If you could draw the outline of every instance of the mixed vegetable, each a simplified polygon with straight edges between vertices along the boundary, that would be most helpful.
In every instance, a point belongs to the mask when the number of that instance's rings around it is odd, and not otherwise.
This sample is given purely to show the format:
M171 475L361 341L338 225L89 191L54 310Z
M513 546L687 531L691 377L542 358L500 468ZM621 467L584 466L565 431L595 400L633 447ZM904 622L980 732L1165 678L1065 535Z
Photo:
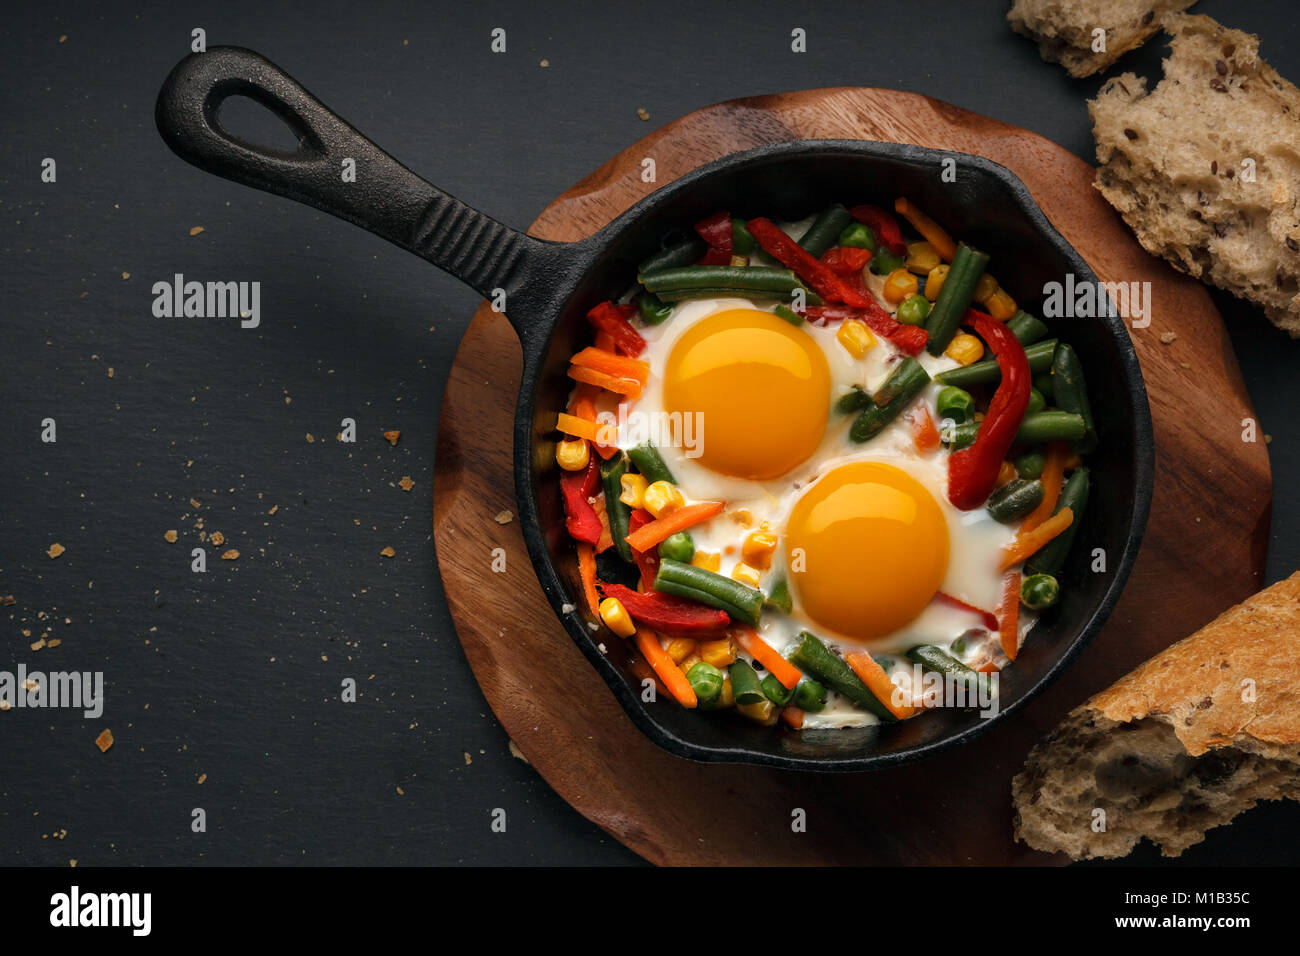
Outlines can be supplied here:
M1017 657L1023 608L1038 614L1057 604L1062 586L1058 580L1088 502L1090 474L1080 458L1097 446L1097 436L1079 356L1071 346L1050 336L1046 324L1023 310L987 271L990 256L948 234L906 199L899 198L892 213L876 206L833 206L821 212L797 240L768 218L738 219L723 211L696 224L693 236L667 245L640 264L635 289L590 311L594 342L573 355L568 373L576 384L567 410L558 415L556 455L568 532L576 544L582 586L589 609L615 634L636 644L638 671L686 708L736 711L755 722L802 727L805 714L822 711L832 691L885 722L908 719L921 708L898 700L888 671L904 658L838 651L806 629L783 657L756 631L764 612L790 613L789 582L779 575L765 592L744 568L767 567L778 541L759 531L745 539L746 559L730 577L719 573L718 556L697 553L690 529L724 512L725 502L687 502L659 452L649 443L624 451L616 447L612 427L598 422L597 399L610 392L619 401L636 401L650 374L639 329L665 322L679 300L729 295L775 304L774 313L793 324L837 325L836 339L858 358L882 338L898 353L892 371L873 395L859 386L834 400L834 412L854 417L847 433L853 443L867 443L906 412L918 451L947 450L948 498L959 509L985 508L994 520L1019 527L1001 557L1002 597L994 610L976 608L941 592L934 599L971 612L990 636L991 652L974 669L961 661L964 637L945 648L927 644L908 649L905 659L929 671L977 682ZM932 377L917 358L923 351L958 363ZM941 385L933 402L917 400L933 381ZM919 235L907 242L896 213ZM868 287L872 273L880 290L883 305Z

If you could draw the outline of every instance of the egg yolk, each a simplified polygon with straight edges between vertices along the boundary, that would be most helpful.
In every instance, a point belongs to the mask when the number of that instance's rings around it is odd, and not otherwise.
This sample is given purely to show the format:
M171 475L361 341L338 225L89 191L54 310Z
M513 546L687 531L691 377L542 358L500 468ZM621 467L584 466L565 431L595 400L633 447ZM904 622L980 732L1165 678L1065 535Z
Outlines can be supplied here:
M769 313L751 309L734 309L707 316L682 335L669 354L664 377L664 407L670 414L699 415L701 462L718 473L762 481L782 475L806 460L820 444L829 416L830 374L825 355L808 333Z
M949 556L949 537L945 518L933 497L923 485L896 466L864 461L840 466L821 477L796 503L788 523L787 552L790 574L806 613L819 624L850 637L867 640L897 631L915 618L933 598L945 578Z

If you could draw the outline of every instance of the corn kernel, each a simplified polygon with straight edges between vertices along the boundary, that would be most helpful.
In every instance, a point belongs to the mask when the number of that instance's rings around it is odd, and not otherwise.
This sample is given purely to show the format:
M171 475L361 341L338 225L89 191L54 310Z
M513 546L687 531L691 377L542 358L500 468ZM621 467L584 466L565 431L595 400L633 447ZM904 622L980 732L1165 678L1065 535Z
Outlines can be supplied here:
M892 304L900 303L909 296L916 293L919 285L917 278L906 269L901 267L892 271L886 280L883 289L884 299Z
M727 513L731 520L743 527L747 528L752 526L753 522L753 516L751 511L745 508L741 508Z
M928 274L924 294L927 299L932 302L937 300L950 267L946 264L942 264L932 269Z
M856 319L847 319L842 322L836 336L841 345L855 358L861 359L876 343L876 339L865 323Z
M632 619L623 605L618 599L611 597L604 599L599 606L599 613L602 620L615 634L621 637L630 637L635 633L636 629Z
M691 639L681 638L672 638L668 643L665 649L667 654L674 662L679 664L696 651L697 642Z
M709 553L696 550L691 562L692 565L715 573L720 570L721 556L719 553Z
M723 685L718 697L713 706L720 709L734 707L734 693L729 676L724 678Z
M701 662L702 658L697 654L694 653L677 663L683 674L687 674L694 665Z
M941 264L942 259L935 247L929 242L922 241L913 243L907 245L906 268L911 272L918 275L927 275L933 269Z
M749 261L747 256L733 255L729 264L733 267L746 267Z
M961 333L953 337L944 354L953 359L963 366L969 365L983 357L984 347L982 343L976 336L965 333Z
M556 461L560 468L567 471L579 471L585 469L588 465L590 457L589 445L586 439L577 438L558 441L556 448Z
M763 725L769 726L775 723L779 714L774 704L769 700L762 700L756 703L745 705L738 705L737 709L741 714Z
M621 492L619 500L634 510L643 507L644 499L648 484L644 476L637 474L629 473L621 476Z
M990 314L996 321L1006 321L1015 315L1018 309L1016 302L1003 289L999 288L984 303Z
M741 583L753 588L758 588L760 580L760 574L759 570L745 563L741 562L734 567L731 573L731 578Z
M1009 483L1017 478L1018 473L1014 465L1008 461L1003 461L1000 467L994 487L1001 487Z
M975 301L983 304L999 289L999 283L993 276L986 272L982 274L977 282L976 288L973 297Z
M651 483L644 492L642 507L655 518L659 518L685 505L685 499L680 491L673 483L661 480Z
M742 547L742 557L747 564L762 570L766 570L770 567L773 554L777 546L778 541L777 536L769 532L760 532L754 532L747 536Z
M699 643L698 652L701 659L715 667L724 668L735 662L737 655L735 646L729 638L724 638L716 640Z

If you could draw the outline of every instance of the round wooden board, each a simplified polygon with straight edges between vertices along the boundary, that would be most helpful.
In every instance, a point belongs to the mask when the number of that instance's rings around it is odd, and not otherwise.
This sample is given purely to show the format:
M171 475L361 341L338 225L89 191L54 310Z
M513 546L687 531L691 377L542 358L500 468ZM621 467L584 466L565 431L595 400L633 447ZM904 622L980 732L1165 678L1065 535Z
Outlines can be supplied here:
M494 712L534 767L568 803L626 845L653 863L675 865L833 864L1009 864L1062 862L1012 842L1009 785L1030 747L1072 707L1157 651L1184 636L1259 588L1268 529L1271 482L1265 445L1242 442L1242 420L1254 414L1220 318L1204 288L1146 254L1092 186L1093 169L1075 156L1033 133L919 95L879 89L837 88L730 101L686 115L630 147L553 202L530 228L531 235L571 241L589 235L655 187L640 180L642 158L654 157L660 185L722 155L767 143L797 139L852 138L912 143L982 155L1008 167L1024 181L1047 216L1104 280L1151 281L1154 305L1152 325L1132 334L1150 395L1157 447L1155 494L1144 545L1122 599L1103 631L1062 678L1015 717L963 749L893 770L853 775L793 773L743 766L701 764L671 756L642 736L554 617L536 579L517 523L499 524L493 517L514 507L510 444L515 394L521 371L519 345L507 321L483 304L462 341L443 402L434 483L435 542L448 603L465 653ZM491 553L499 546L508 554L505 574L491 572ZM791 832L793 809L807 811L807 831Z

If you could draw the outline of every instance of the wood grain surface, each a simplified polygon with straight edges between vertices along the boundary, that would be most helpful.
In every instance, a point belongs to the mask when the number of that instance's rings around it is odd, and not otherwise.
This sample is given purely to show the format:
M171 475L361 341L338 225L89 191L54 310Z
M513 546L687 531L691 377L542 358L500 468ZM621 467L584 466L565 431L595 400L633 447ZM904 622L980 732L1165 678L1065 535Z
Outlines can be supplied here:
M465 653L496 716L539 773L572 806L647 860L666 865L841 864L1038 864L1063 862L1012 843L1009 783L1031 745L1069 709L1135 665L1201 625L1260 586L1268 530L1271 481L1265 444L1242 441L1242 421L1255 416L1220 318L1204 288L1145 254L1092 184L1092 169L1077 157L1035 134L919 95L879 89L835 88L731 101L689 114L634 144L555 200L528 230L538 237L571 241L587 236L655 187L640 181L641 158L653 156L661 185L716 157L762 144L795 139L850 138L896 141L979 154L1007 166L1024 181L1049 219L1103 279L1152 282L1153 323L1132 335L1149 391L1157 450L1154 500L1145 540L1125 593L1106 626L1064 676L1020 713L964 748L896 769L852 776L786 772L742 766L700 764L671 756L642 736L555 619L536 581L518 525L493 520L503 510L514 511L510 448L514 400L521 371L519 344L506 320L482 305L461 343L442 406L434 490L435 546L450 609ZM507 572L491 573L491 552L506 548ZM797 807L807 813L807 832L793 833L790 816Z

